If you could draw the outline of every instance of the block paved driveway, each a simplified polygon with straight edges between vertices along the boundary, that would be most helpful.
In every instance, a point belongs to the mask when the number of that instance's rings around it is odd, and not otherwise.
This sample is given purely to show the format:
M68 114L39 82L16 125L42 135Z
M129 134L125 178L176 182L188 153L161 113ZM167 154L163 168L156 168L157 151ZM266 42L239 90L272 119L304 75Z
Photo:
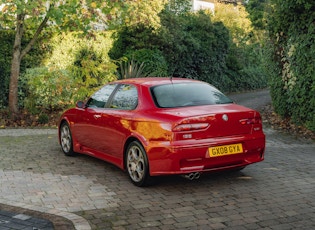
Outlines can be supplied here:
M0 130L0 203L24 207L63 216L77 223L76 229L234 229L315 229L315 142L294 137L265 127L265 131L267 138L267 147L264 161L250 166L239 172L234 172L204 175L197 181L189 181L179 176L164 177L159 179L156 185L145 188L139 188L132 185L126 174L117 168L105 162L87 156L69 157L64 156L57 143L57 130Z

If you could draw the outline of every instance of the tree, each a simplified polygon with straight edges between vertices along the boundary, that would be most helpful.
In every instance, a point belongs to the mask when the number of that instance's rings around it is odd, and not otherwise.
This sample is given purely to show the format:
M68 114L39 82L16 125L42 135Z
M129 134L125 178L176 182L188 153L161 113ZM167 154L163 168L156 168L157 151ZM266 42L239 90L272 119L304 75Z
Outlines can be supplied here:
M226 90L228 80L224 81L225 77L224 73L226 68L226 58L229 47L230 36L228 31L221 22L213 23L211 20L210 15L202 11L194 13L185 13L177 15L165 10L161 16L162 27L159 35L161 41L159 45L161 47L169 66L169 73L171 76L197 79L206 81L217 86L222 82L221 89Z
M266 8L269 3L269 0L249 0L245 5L247 12L248 10L249 15L250 16L248 16L251 21L253 26L257 29L260 30L264 30L266 27Z
M128 26L130 26L135 25L140 23L147 26L155 28L158 28L160 25L160 20L158 15L163 8L167 1L168 0L137 0L133 1L126 1L124 7L125 5L126 10L125 10L123 15L122 16L123 25Z
M15 118L18 112L18 81L20 73L20 69L21 61L39 39L43 31L74 30L80 30L84 32L88 32L91 26L91 22L95 20L100 14L96 7L100 7L103 4L104 8L106 3L101 3L97 4L95 2L88 0L84 1L86 5L82 6L82 1L78 0L64 1L55 0L47 1L27 0L29 1L13 0L0 0L0 28L7 30L15 30L15 35L12 56L9 91L9 109L13 118ZM32 37L26 45L22 47L22 39L26 32L32 33Z

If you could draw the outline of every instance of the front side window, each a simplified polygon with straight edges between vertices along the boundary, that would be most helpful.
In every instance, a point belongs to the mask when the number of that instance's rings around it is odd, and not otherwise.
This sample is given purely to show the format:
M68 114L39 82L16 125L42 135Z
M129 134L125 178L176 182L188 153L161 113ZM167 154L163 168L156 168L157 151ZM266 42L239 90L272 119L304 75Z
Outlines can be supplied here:
M134 109L137 105L138 101L138 94L137 90L135 86L126 84L121 84L123 85L120 85L112 99L110 104L109 107L112 108L126 110L130 110Z
M109 98L115 89L117 85L118 84L108 84L110 85L106 85L92 95L90 99L89 99L87 103L87 107L102 108L104 108Z
M214 87L208 84L204 83L195 83L188 82L190 83L178 83L161 85L151 88L151 92L157 106L163 108L172 108L190 106L206 105L223 104L233 103L231 99L230 99L221 92Z

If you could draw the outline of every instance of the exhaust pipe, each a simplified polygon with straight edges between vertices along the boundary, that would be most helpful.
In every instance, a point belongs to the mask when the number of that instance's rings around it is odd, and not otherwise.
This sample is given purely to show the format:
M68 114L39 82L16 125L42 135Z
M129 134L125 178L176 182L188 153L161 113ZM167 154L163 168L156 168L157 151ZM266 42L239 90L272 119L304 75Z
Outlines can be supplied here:
M199 179L201 174L200 172L192 172L194 173L190 173L182 176L185 177L183 178L190 180Z

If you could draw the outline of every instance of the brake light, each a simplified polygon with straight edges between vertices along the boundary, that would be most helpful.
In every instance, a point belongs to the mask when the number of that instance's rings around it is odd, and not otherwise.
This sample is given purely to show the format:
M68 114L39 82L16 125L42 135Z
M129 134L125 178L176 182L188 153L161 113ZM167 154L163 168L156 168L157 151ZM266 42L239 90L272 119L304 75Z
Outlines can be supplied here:
M209 125L209 123L195 123L191 124L180 124L174 127L172 131L176 132L187 131L199 130L207 128Z

